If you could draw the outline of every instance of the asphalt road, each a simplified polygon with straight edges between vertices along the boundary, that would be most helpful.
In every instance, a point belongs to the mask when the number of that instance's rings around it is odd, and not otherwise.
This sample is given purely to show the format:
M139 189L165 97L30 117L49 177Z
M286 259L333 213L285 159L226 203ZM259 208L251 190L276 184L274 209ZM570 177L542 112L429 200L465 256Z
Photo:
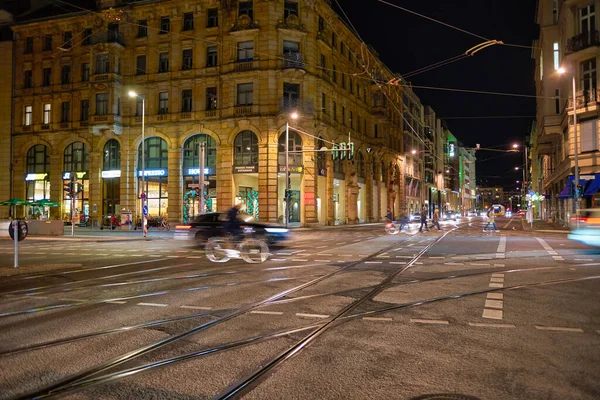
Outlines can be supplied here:
M133 236L50 240L27 239L20 244L20 270L12 269L13 245L8 239L0 242L0 398L135 399L194 399L223 398L274 399L596 399L600 398L600 251L567 240L566 234L524 230L520 219L497 219L500 232L482 232L483 220L474 218L444 223L441 230L385 235L382 224L295 232L288 245L274 248L268 262L250 265L236 259L226 263L210 263L199 246L164 235L144 241Z

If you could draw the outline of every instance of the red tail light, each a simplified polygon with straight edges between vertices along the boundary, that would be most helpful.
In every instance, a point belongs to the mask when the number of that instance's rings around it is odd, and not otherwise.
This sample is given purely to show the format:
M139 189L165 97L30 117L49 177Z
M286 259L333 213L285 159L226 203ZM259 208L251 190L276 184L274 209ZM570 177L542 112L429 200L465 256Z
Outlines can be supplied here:
M394 225L390 222L387 222L386 224L386 228L390 228Z
M571 223L587 223L588 219L587 217L572 217L571 219Z

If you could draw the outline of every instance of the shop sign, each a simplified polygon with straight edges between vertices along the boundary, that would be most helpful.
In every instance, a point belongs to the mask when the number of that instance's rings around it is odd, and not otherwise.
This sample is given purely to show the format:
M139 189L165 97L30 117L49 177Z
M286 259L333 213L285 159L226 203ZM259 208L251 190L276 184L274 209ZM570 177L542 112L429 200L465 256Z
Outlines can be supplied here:
M48 173L30 173L26 175L25 180L28 181L39 181L47 179Z
M233 166L233 173L256 173L257 171L257 166L255 165L248 165L246 166Z
M191 175L199 175L199 168L188 168L186 172L186 175L190 176ZM204 168L204 174L207 175L210 173L210 168Z
M302 173L303 171L303 166L289 166L289 172L294 173ZM285 173L286 171L286 167L284 166L279 166L279 172L281 173Z
M102 178L120 178L121 176L121 171L119 170L109 170L107 171L102 171Z
M168 171L165 167L161 169L154 169L142 171L143 170L138 170L138 177L141 177L143 172L143 176L148 177L161 177L166 176L168 175Z
M87 177L87 171L82 171L84 172L75 172L76 179L86 179ZM71 172L63 172L63 180L70 180L71 178Z

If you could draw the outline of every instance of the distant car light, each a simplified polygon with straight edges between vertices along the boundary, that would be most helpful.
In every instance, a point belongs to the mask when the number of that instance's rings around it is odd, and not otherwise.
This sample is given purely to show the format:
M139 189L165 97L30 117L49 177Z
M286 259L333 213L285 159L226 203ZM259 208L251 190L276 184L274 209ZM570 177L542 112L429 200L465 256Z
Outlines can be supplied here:
M284 233L288 232L288 229L286 228L278 228L266 227L265 230L266 232L271 233Z

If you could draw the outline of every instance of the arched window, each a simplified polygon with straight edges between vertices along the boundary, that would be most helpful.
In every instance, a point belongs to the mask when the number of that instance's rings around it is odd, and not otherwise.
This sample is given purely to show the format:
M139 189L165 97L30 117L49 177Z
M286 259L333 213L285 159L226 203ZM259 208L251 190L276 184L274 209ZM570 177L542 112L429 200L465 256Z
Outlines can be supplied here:
M364 178L365 176L365 170L364 159L363 155L361 151L360 150L357 154L356 162L357 174L359 178Z
M104 149L104 157L103 170L105 171L120 170L120 143L115 139L111 139L105 144Z
M145 138L144 148L145 154L145 163L144 167L146 170L155 169L168 168L168 149L166 141L159 137ZM138 170L142 170L142 148L140 144L138 151Z
M197 134L188 138L184 144L183 149L183 167L185 172L190 168L199 168L199 157L200 143L205 142L205 168L209 168L211 174L217 173L215 172L216 165L216 141L211 136L204 134Z
M87 148L83 142L75 142L66 147L64 154L64 171L76 171L80 172L89 170L89 152Z
M253 166L258 165L258 137L251 131L247 130L239 133L234 140L234 165L239 166Z
M39 144L30 148L27 154L27 167L26 171L28 174L33 173L49 173L49 169L50 159L48 149L45 145Z
M288 152L302 151L302 139L298 133L291 131L290 130L288 138ZM278 160L280 165L285 166L285 140L286 134L285 132L280 135L279 142L279 155ZM290 166L299 166L303 165L302 159L303 161L302 153L294 153L289 155L289 162L288 160Z
M322 176L326 176L327 168L327 163L326 158L329 153L325 152L318 152L317 155L317 163L318 175ZM323 139L320 135L317 141L317 150L319 150L325 146Z

